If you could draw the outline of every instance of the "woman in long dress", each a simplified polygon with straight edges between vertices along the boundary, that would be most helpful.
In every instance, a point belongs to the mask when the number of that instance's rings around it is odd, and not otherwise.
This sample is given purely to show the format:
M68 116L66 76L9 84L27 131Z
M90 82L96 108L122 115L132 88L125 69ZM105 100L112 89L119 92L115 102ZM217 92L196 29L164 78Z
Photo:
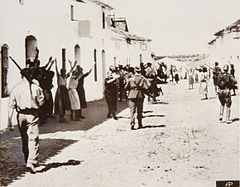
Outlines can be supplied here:
M193 89L194 79L194 73L195 69L191 67L188 69L186 67L186 69L188 76L189 85L189 89Z
M66 85L67 85L67 79L70 75L74 68L74 65L68 73L66 73L66 69L62 68L59 73L57 66L57 61L55 58L55 64L57 77L57 81L58 87L56 92L55 101L55 113L59 115L59 123L67 123L67 119L66 121L65 116L66 110L69 110L71 107L71 105L68 92Z
M85 94L84 83L84 79L91 73L92 69L92 67L87 73L83 73L83 70L78 64L77 69L79 73L79 76L77 88L76 89L79 96L80 102L79 118L85 119L83 118L85 118L82 114L82 109L87 108L87 104Z
M70 100L71 106L71 113L70 118L71 120L80 121L80 117L79 112L81 108L80 103L80 99L78 93L76 89L78 85L78 82L80 78L80 72L79 74L78 70L74 70L72 74L69 81L69 88L68 92Z

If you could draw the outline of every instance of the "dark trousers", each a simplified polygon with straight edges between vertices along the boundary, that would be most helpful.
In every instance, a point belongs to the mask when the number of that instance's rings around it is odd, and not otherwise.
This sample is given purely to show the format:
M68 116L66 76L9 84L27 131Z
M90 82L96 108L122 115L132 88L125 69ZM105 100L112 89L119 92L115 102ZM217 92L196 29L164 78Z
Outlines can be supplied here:
M226 105L226 107L231 107L232 103L231 96L231 90L227 88L223 90L220 90L218 96L220 102L222 106Z
M144 98L137 98L133 99L129 99L128 102L128 103L130 110L130 122L131 124L135 124L135 113L137 112L138 125L141 126L142 126L142 118L143 104Z

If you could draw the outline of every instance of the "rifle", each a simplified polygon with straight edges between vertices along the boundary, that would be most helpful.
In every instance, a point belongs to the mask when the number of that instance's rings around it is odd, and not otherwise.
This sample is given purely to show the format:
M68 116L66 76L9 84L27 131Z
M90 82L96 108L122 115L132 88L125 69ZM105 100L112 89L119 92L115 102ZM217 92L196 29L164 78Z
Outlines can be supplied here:
M23 70L14 59L10 56L9 57L14 63L20 71L22 75L23 76L27 79L29 83L33 84L33 82L31 78L29 76L25 70L24 72L24 68Z

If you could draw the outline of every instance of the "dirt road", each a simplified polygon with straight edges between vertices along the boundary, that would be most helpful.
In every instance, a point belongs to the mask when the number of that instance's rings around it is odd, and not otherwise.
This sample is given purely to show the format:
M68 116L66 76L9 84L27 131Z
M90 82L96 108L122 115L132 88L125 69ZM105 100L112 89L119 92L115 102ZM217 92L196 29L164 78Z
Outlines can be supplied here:
M78 129L66 131L57 130L53 130L49 132L42 132L40 136L42 148L40 154L45 155L43 165L37 168L38 172L34 175L29 173L24 173L11 183L9 186L14 187L23 187L27 186L42 187L81 186L88 187L132 187L147 186L154 187L158 186L189 187L204 186L215 187L216 180L239 179L240 174L239 149L239 95L233 98L232 115L233 123L229 125L218 122L219 102L215 94L210 90L209 100L202 101L198 91L198 85L195 85L194 90L189 90L186 81L182 81L177 85L173 84L163 85L164 96L160 96L157 104L149 104L144 106L144 118L143 120L144 128L137 130L130 130L129 121L129 111L127 108L118 114L119 119L116 121L112 119L102 121L99 125L87 130ZM55 145L57 151L52 155L47 155L49 149L48 144L52 149ZM66 142L64 147L59 147L58 143Z

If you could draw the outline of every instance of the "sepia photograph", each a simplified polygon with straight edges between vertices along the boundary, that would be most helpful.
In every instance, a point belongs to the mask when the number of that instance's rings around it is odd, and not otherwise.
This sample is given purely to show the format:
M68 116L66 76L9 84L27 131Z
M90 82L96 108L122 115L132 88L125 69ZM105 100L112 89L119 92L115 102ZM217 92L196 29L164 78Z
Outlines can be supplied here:
M0 187L240 187L240 90L240 0L60 0L0 0L0 176Z

